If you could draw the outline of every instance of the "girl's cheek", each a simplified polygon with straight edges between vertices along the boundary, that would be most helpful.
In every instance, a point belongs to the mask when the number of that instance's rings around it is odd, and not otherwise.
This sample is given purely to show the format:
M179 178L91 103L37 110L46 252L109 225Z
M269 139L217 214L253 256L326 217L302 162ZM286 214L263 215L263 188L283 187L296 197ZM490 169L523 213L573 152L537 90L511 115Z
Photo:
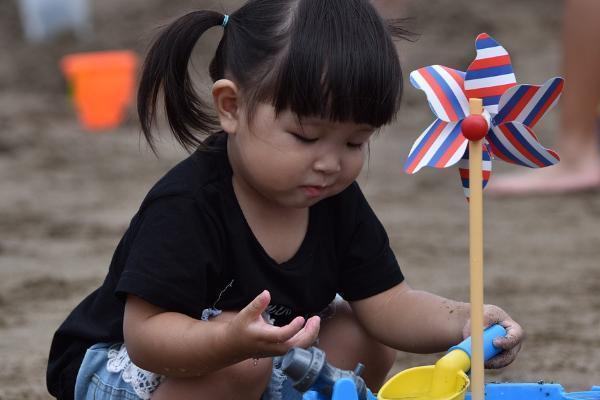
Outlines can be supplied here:
M357 152L357 154L353 156L350 162L351 162L351 168L353 172L352 173L357 176L359 175L364 165L365 159L365 155L363 151L359 151L361 152Z

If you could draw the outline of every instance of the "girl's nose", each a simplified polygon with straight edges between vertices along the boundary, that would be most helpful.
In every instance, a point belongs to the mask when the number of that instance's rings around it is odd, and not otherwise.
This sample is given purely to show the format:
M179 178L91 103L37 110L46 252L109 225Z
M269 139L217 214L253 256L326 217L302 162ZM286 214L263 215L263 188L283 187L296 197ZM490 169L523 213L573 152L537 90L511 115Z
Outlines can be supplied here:
M317 158L314 163L313 167L316 171L327 174L337 173L337 172L341 171L341 162L340 157L335 154L324 154Z

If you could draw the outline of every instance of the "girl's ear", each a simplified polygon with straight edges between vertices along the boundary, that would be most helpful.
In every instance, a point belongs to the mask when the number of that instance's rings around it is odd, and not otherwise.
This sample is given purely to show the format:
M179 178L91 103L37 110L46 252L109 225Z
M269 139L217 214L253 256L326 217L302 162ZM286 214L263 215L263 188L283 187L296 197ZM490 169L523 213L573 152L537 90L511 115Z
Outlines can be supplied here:
M235 133L239 124L239 114L240 94L236 84L232 81L227 79L220 79L213 84L212 93L214 104L222 127L225 132L230 134Z

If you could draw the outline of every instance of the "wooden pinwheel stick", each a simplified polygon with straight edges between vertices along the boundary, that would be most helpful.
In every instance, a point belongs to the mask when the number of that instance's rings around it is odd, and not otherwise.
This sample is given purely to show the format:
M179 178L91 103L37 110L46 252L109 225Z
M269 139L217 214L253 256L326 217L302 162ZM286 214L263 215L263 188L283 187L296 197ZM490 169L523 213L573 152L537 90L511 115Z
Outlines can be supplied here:
M471 391L473 400L484 400L484 365L483 342L483 229L482 164L482 141L488 130L488 124L481 114L483 113L482 100L478 98L469 98L470 115L463 120L461 128L463 134L469 141L469 226L470 274L471 328L472 346L471 363Z

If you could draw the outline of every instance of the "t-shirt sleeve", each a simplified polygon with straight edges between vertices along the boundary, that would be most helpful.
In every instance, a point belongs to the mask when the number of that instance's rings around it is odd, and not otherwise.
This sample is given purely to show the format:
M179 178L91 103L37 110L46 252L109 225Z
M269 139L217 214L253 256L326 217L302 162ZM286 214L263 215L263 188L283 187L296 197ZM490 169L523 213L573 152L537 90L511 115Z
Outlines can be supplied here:
M208 307L210 281L218 275L218 262L220 249L217 231L213 221L197 204L193 198L171 196L154 200L141 212L139 226L132 240L130 250L116 288L116 295L124 298L126 294L133 294L159 307L199 318L203 309Z
M345 300L352 301L363 299L382 292L393 287L405 279L394 254L389 244L387 233L366 200L357 183L355 183L348 188L349 203L353 205L345 209L353 215L345 219L351 225L346 228L350 235L346 243L342 258L340 285L340 291Z

